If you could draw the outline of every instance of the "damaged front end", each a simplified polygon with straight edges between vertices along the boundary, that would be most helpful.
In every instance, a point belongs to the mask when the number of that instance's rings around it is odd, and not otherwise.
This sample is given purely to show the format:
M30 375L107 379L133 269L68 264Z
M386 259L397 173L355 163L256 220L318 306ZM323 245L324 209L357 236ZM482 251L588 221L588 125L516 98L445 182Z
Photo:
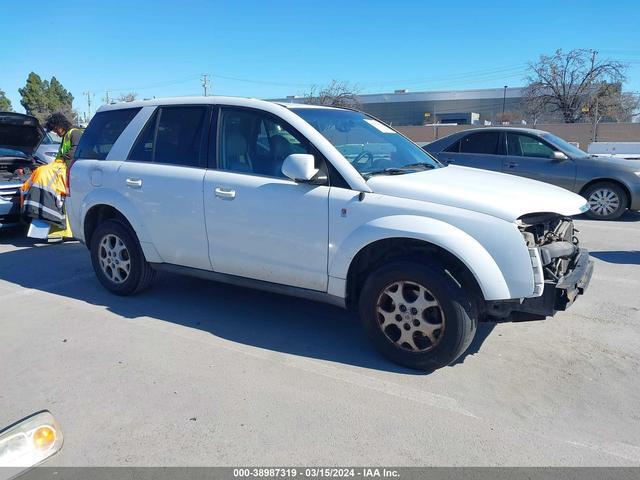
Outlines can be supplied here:
M518 300L491 302L487 305L487 314L493 317L505 318L517 313L526 317L542 318L553 315L558 311L564 311L585 291L590 281L593 270L593 263L587 250L580 247L572 219L561 215L546 213L524 215L518 219L518 225L530 253L534 277L534 293L532 297Z

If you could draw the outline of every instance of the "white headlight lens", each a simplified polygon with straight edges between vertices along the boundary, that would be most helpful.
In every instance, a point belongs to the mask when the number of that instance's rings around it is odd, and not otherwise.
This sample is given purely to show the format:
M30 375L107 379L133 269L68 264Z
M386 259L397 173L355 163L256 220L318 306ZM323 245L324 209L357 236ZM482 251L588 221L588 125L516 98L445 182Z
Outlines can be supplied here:
M638 171L636 172L633 173L637 176L640 176L640 171Z
M15 467L28 468L38 464L58 451L62 448L63 439L62 432L57 422L49 411L45 411L30 417L0 433L0 467Z

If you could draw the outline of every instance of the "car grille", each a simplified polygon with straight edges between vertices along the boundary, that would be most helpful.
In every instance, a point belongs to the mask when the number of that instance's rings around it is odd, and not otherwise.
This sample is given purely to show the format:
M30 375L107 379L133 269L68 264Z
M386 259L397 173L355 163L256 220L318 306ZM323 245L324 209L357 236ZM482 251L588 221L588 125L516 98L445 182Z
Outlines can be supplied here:
M14 185L4 186L0 185L0 199L8 202L17 200L19 197L19 185Z

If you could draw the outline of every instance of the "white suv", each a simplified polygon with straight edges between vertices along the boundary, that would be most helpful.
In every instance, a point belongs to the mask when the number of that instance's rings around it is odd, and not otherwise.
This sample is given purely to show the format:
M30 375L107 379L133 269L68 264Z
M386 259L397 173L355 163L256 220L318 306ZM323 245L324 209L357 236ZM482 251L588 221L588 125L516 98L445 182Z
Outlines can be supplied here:
M593 267L586 250L579 248L570 216L587 210L584 198L557 187L504 174L442 164L390 127L363 113L345 109L265 102L253 99L206 97L167 99L102 106L82 137L70 175L70 195L66 205L74 235L89 247L95 274L108 291L127 296L147 286L160 269L315 299L358 310L364 327L377 347L392 360L409 367L429 370L451 363L463 353L474 337L477 319L526 314L546 317L566 308L587 287Z

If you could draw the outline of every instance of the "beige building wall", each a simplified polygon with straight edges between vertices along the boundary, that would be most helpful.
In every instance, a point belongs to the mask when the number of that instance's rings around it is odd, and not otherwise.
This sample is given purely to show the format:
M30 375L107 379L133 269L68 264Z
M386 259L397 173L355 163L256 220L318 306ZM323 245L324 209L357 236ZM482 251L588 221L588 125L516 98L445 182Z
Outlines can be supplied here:
M593 136L593 124L577 123L575 124L538 124L535 128L552 133L570 142L577 142L580 148L586 151L588 144L592 142ZM484 128L480 126L470 125L427 125L423 126L411 126L397 127L398 130L414 141L419 142L430 142L456 132L473 128ZM640 123L602 123L597 126L597 141L640 142Z

